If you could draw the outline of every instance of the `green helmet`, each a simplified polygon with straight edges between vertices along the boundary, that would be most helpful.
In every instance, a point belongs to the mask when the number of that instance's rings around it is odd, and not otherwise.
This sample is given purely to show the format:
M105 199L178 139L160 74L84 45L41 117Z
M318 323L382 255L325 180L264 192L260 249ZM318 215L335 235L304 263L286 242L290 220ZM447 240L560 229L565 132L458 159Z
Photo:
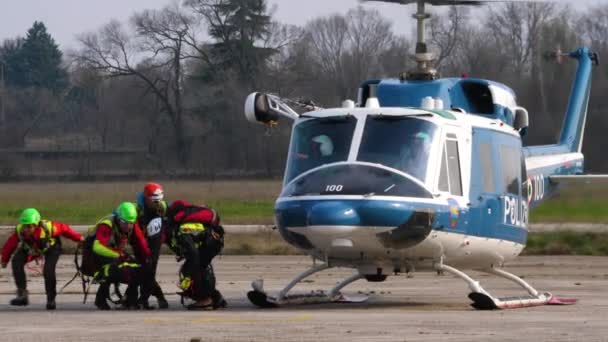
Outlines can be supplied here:
M22 211L20 218L20 224L24 225L33 224L39 224L41 217L40 213L35 209L33 208L28 208Z
M137 211L136 207L133 203L129 202L123 202L116 208L115 213L119 219L123 220L129 223L135 223L135 222L137 218Z

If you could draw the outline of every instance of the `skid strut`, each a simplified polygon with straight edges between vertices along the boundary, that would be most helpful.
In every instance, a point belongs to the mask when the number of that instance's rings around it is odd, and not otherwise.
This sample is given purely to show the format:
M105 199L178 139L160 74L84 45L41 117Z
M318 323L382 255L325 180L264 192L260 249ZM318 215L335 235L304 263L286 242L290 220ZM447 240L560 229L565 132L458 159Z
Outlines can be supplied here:
M549 304L573 304L577 300L559 300L547 292L543 293L539 292L522 279L514 274L495 268L480 269L479 271L495 275L510 280L526 290L529 295L509 297L494 297L482 287L478 281L476 281L462 271L441 263L435 265L437 270L450 273L464 280L468 285L471 291L469 298L474 302L470 305L475 308L481 310L505 309L537 306Z
M263 287L263 279L253 281L252 286L253 290L248 292L247 296L252 303L258 306L267 308L290 304L307 304L333 302L361 302L367 300L367 296L357 296L355 297L345 296L340 293L340 290L349 284L357 280L364 278L364 275L357 273L345 279L338 284L327 293L323 291L301 294L288 295L289 291L296 285L304 279L316 273L333 267L326 264L321 264L310 268L296 277L275 296L271 296L266 293Z
M309 276L313 274L324 270L330 268L327 264L320 264L322 265L314 266L306 271L302 273L291 281L284 289L280 291L277 297L277 302L281 302L285 297L290 290L298 283Z

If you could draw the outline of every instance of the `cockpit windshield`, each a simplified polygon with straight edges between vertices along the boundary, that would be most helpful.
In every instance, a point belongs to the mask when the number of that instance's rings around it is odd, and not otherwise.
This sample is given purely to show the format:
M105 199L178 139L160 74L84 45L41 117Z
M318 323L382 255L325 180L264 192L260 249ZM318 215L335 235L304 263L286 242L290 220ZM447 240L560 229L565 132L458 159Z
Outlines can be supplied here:
M303 172L322 165L347 160L357 120L349 115L332 117L311 119L297 124L294 128L288 158L288 163L286 173L286 182L288 182Z
M404 172L424 182L426 177L430 149L435 138L437 129L436 125L430 122L419 118L403 116L396 117L386 116L368 116L362 138L357 160L361 161L381 164Z

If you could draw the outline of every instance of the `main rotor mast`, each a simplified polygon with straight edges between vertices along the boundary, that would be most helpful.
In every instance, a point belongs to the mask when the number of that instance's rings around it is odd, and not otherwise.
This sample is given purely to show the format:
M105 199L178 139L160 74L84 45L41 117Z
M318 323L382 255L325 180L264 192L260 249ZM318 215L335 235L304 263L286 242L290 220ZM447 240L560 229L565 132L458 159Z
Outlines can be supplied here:
M433 53L429 51L426 43L425 28L425 21L431 18L431 14L426 12L426 4L434 6L449 6L460 5L478 6L491 1L485 0L359 0L364 2L375 1L401 4L404 5L417 3L417 12L412 16L417 22L417 40L414 58L417 64L416 68L400 75L401 80L433 80L438 78L437 70L433 67L433 63L436 57ZM530 2L535 0L526 0ZM503 0L506 1L513 1L511 0Z
M415 52L415 58L417 65L416 69L407 72L404 78L410 80L432 80L437 78L437 70L432 67L432 64L435 59L434 54L428 50L425 38L425 20L430 19L431 18L431 14L425 12L425 1L419 0L417 3L417 11L412 17L417 20L417 40Z

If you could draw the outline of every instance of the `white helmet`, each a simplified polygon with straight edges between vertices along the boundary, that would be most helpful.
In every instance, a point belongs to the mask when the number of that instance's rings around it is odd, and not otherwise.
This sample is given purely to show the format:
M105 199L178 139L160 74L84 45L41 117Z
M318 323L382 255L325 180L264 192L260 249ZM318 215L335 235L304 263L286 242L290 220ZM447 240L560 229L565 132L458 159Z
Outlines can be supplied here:
M320 144L320 151L322 156L329 156L333 154L333 152L334 148L333 143L330 137L324 134L323 134L315 136L312 140L312 141Z

